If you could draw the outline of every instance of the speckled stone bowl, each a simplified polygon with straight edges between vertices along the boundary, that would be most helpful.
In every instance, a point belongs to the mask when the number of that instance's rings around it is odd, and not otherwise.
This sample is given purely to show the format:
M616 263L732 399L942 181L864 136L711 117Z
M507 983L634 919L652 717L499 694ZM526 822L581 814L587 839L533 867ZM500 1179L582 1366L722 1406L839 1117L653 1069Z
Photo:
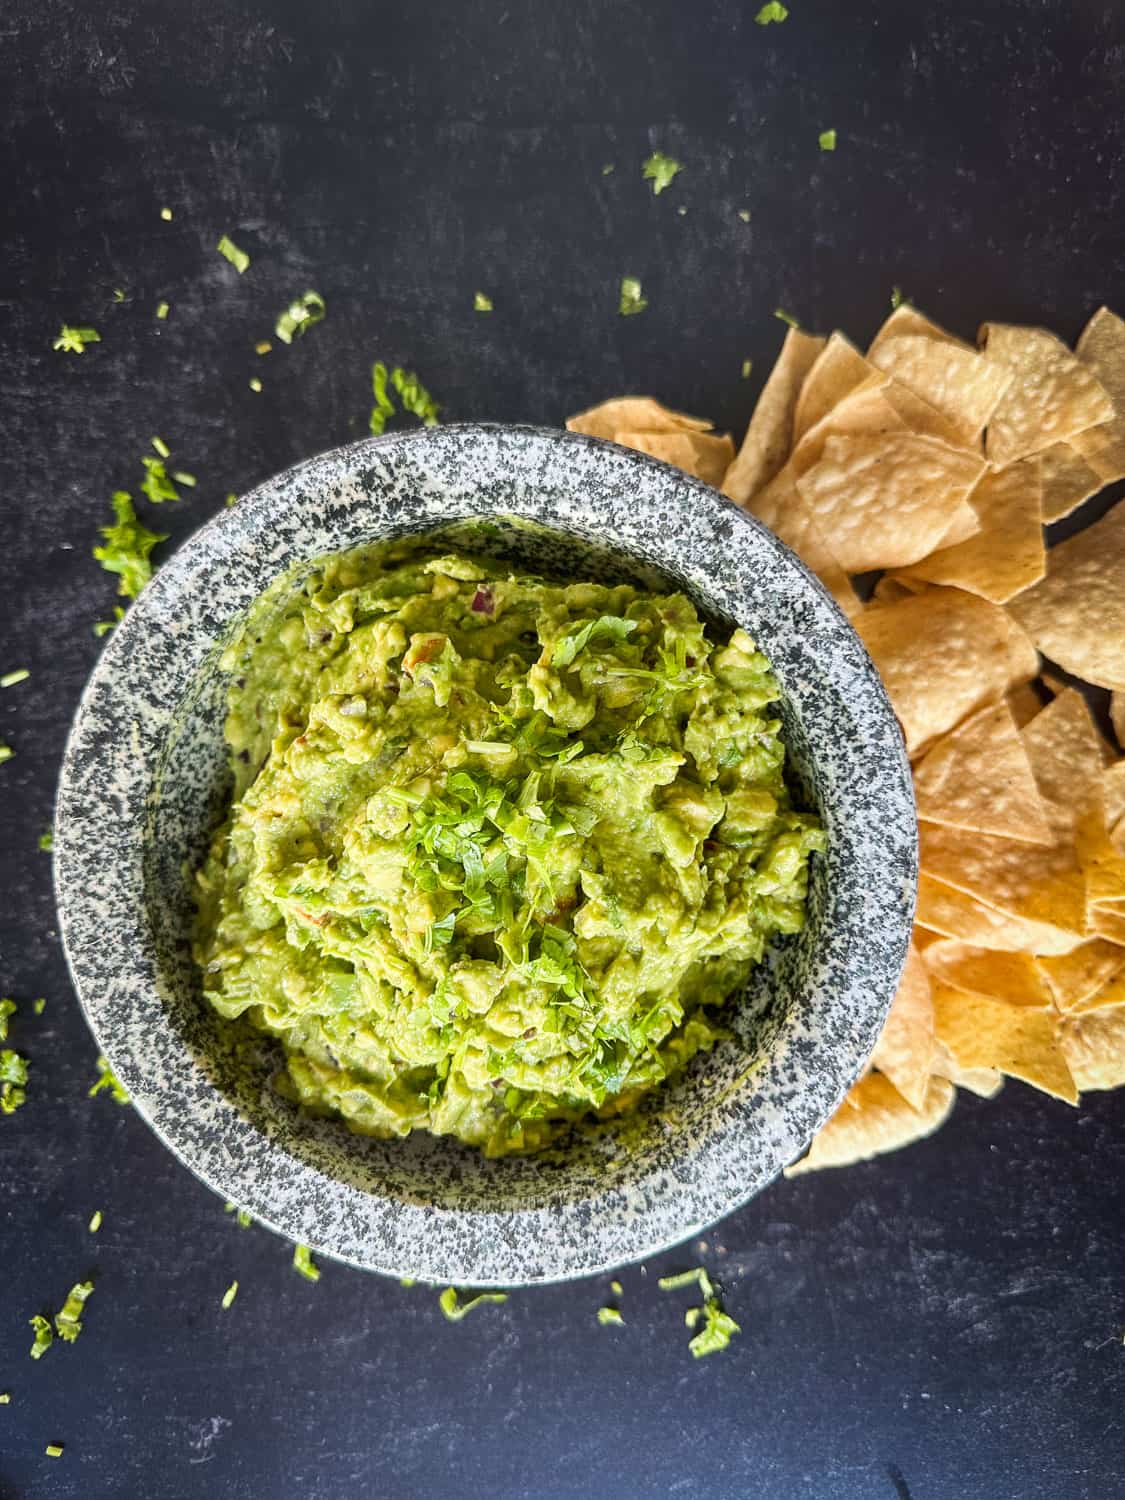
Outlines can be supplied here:
M266 483L200 529L159 572L111 638L82 698L65 755L57 806L55 871L62 931L78 995L97 1041L152 1129L201 1180L286 1236L364 1268L467 1286L510 1285L573 1277L635 1259L687 1238L746 1201L800 1153L865 1064L894 992L907 945L916 876L915 808L900 735L876 673L844 617L799 561L756 522L705 486L648 457L569 432L495 426L455 426L364 441L318 457ZM577 1131L565 1151L491 1162L445 1138L380 1142L352 1135L338 1122L305 1118L270 1087L279 1059L269 1040L240 1051L204 1001L190 955L191 876L230 791L222 736L225 682L216 662L232 623L285 566L360 543L440 529L473 518L489 519L483 546L543 573L632 578L682 587L712 619L743 625L770 656L784 690L781 710L793 777L828 829L828 855L814 859L807 927L799 937L776 941L745 995L728 1007L734 1037L651 1097L632 1122Z

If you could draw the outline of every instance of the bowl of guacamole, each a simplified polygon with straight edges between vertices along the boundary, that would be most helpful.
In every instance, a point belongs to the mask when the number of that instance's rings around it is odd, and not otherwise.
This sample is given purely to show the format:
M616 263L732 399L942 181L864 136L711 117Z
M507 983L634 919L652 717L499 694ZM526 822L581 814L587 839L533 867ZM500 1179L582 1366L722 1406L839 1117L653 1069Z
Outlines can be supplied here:
M85 693L66 754L55 830L60 913L76 987L99 1044L154 1130L214 1189L292 1238L377 1271L469 1285L507 1285L584 1274L673 1244L740 1204L798 1155L864 1064L896 987L909 929L915 874L913 801L900 736L876 676L846 620L802 565L753 520L697 482L653 460L575 433L465 426L369 440L287 471L202 528L155 578L113 637Z

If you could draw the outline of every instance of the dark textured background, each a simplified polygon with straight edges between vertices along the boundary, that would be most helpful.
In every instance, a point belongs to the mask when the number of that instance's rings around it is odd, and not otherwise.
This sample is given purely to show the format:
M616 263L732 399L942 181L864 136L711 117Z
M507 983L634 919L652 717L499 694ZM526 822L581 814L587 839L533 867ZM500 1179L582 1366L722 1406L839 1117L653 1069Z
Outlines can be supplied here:
M89 627L113 606L113 582L89 557L112 488L135 483L152 432L201 480L190 499L157 515L179 539L239 488L364 430L373 357L415 365L452 417L553 422L603 395L639 388L740 430L781 336L774 306L864 339L886 310L893 283L965 335L984 317L1044 321L1069 338L1103 299L1123 304L1125 24L1120 5L1041 0L794 1L784 26L755 26L758 0L536 0L409 3L7 0L0 12L0 414L2 658L33 678L0 696L0 733L18 752L0 771L0 991L22 1001L12 1040L32 1061L28 1105L0 1123L0 1391L0 1497L404 1497L450 1495L963 1500L1121 1495L1125 1393L1125 1095L1094 1096L1077 1112L1013 1083L988 1105L963 1096L940 1136L884 1162L778 1185L709 1236L707 1254L745 1331L728 1353L693 1364L681 1320L685 1297L658 1293L654 1277L695 1260L696 1246L623 1273L625 1329L596 1326L603 1281L523 1292L449 1327L430 1289L407 1290L328 1263L317 1286L292 1274L288 1247L260 1229L240 1230L127 1110L86 1095L94 1058L54 933L48 857L38 852L66 727L97 648ZM31 1364L27 1320L92 1270L99 1279L81 1340ZM310 285L328 298L329 319L290 350L252 354L285 299ZM638 164L657 145L685 163L674 187L654 200ZM96 324L104 341L77 359L49 348L61 321ZM639 274L652 304L641 318L615 316L620 275ZM212 250L224 230L253 255L242 279ZM477 287L494 296L491 318L471 312ZM218 1300L234 1275L242 1291L228 1313ZM826 126L840 132L834 156L816 148Z

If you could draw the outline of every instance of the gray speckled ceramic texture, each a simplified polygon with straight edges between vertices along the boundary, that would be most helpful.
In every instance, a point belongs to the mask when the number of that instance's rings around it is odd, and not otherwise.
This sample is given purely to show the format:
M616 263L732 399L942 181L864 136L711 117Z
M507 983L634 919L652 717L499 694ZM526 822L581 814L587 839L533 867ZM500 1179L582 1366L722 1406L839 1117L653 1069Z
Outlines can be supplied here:
M760 525L705 486L646 456L564 431L465 425L369 440L316 458L268 482L203 527L163 566L112 637L84 693L66 751L57 805L55 871L62 929L76 988L97 1041L156 1134L207 1184L286 1236L365 1268L468 1286L509 1285L572 1277L639 1258L690 1236L750 1198L801 1152L865 1064L895 990L908 939L916 877L915 807L900 735L877 675L848 623L801 563ZM650 1098L631 1124L584 1129L550 1155L489 1161L447 1139L372 1140L351 1135L340 1122L305 1118L270 1087L279 1060L269 1041L236 1055L227 1029L204 1003L189 949L191 875L228 792L219 650L234 621L285 566L359 543L424 532L470 518L488 518L486 545L545 572L663 578L686 590L711 617L744 626L771 658L785 692L780 711L795 779L828 828L828 855L814 859L807 926L799 937L777 941L747 993L729 1006L733 1037Z

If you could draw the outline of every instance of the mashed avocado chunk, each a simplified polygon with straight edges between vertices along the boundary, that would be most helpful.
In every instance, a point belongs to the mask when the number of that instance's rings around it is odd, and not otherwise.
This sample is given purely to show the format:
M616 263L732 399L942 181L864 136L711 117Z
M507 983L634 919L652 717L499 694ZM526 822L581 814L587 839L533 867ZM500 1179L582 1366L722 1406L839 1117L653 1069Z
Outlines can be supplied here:
M341 1115L354 1131L389 1138L418 1129L455 1137L493 1156L542 1148L581 1116L618 1114L725 1034L712 1014L743 984L771 936L803 926L809 855L825 846L817 820L790 807L770 664L741 629L716 646L687 598L589 582L554 583L462 554L420 558L382 547L329 556L303 576L283 576L253 606L222 660L231 677L226 731L236 775L233 804L198 877L197 958L211 1005L280 1039L288 1061L282 1089L312 1112Z

